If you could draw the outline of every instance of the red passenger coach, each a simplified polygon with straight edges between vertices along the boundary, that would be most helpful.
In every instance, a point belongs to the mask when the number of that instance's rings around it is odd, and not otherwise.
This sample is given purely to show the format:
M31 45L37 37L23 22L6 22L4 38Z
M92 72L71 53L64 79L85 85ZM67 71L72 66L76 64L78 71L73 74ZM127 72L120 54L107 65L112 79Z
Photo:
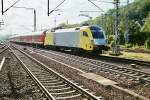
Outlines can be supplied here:
M23 44L28 44L39 45L43 46L44 44L45 34L45 30L44 32L42 31L38 32L33 32L25 34L14 36L11 38L9 39L13 42Z
M39 34L33 34L32 37L32 42L33 44L37 44L44 45L45 33L43 32L39 32Z

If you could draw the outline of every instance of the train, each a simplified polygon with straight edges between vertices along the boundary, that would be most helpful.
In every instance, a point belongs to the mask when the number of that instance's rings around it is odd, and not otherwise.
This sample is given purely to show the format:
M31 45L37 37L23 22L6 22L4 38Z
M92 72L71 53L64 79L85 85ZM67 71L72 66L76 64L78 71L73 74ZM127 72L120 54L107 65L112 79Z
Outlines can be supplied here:
M73 52L78 52L82 51L89 52L93 52L97 53L102 51L103 50L108 50L109 47L107 45L106 39L104 31L100 27L92 25L93 26L84 26L72 28L62 29L55 29L47 30L43 32L44 31L37 32L33 32L25 34L13 36L10 39L11 42L22 44L31 45L38 47L42 47L47 48L61 50L69 50Z

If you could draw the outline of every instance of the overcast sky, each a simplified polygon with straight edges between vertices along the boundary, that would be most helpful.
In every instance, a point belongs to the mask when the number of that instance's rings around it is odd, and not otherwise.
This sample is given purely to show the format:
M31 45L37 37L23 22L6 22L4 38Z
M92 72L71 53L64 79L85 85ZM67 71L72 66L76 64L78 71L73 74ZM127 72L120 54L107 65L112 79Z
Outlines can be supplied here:
M67 0L59 7L60 11L53 12L50 16L47 16L47 0L22 0L14 6L25 7L35 8L37 12L37 30L54 27L54 20L56 16L57 21L57 25L63 22L65 22L66 24L67 20L69 24L75 23L79 23L83 21L87 20L89 19L83 16L79 16L79 14L84 14L79 12L82 11L99 11L99 9L97 8L87 0ZM10 10L6 12L4 16L0 15L0 21L4 20L5 24L3 27L3 30L0 30L0 35L5 34L19 34L27 32L33 31L33 10L11 8ZM98 6L102 8L105 12L114 7L114 5L113 4L98 2L94 1ZM51 10L57 6L62 0L50 0L50 10ZM4 0L4 9L8 8L11 5L18 0ZM88 15L94 18L103 13L101 12L98 12L94 13L83 13ZM112 0L99 0L102 1L114 1ZM127 0L121 0L121 2L125 2ZM133 2L135 0L130 0L130 2ZM58 15L59 14L61 15Z

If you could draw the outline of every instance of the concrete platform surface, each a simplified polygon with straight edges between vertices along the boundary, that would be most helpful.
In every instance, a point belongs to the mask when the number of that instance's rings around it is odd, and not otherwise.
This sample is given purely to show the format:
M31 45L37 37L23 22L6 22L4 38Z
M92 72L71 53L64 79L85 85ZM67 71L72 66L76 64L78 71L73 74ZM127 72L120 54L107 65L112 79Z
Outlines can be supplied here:
M92 73L85 73L80 75L88 79L90 79L99 83L105 86L115 85L118 84L118 83L108 79L96 74Z

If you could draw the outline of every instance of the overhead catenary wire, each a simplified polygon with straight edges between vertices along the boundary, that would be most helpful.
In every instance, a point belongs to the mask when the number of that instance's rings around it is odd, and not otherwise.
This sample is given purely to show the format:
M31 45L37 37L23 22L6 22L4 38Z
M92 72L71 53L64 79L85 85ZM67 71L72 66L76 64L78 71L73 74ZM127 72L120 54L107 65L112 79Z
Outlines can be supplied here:
M5 10L4 9L3 0L2 1L2 15L15 5L19 2L22 0L18 0L13 4Z
M91 0L87 0L94 5L96 7L103 12L104 12L104 10L98 6L93 2Z
M48 1L48 16L55 11L58 7L62 5L66 0L64 0L57 5L54 9L49 12L49 0Z
M96 13L97 12L98 13L102 11L79 11L81 12L85 12Z
M116 2L111 1L113 2L109 1L97 0L90 0L93 1L105 3L110 3L114 4ZM118 2L121 3L127 3L125 2Z
M23 7L13 6L13 8L21 8L34 10L34 8Z

